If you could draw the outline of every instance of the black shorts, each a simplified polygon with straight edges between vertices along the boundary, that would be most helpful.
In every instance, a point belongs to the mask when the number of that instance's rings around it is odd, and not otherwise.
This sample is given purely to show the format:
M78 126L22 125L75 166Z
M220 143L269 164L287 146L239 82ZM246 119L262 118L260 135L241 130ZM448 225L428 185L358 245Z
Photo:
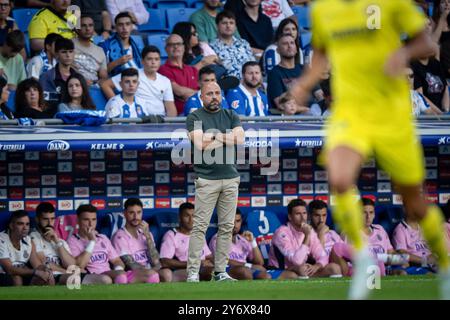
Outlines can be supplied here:
M13 286L14 284L13 279L11 275L5 273L1 273L0 276L0 287L5 286ZM32 277L31 275L27 276L21 276L22 278L22 282L23 286L27 286L30 285Z

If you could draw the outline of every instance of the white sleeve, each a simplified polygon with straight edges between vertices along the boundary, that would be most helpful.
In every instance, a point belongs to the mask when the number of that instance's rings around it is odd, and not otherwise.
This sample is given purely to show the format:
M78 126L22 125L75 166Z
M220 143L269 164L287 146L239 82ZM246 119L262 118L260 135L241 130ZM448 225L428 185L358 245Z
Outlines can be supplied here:
M71 255L72 255L71 251L69 246L65 240L61 239L60 241L63 241L63 246L66 251Z
M0 239L0 259L10 259L10 257L7 243L2 239Z
M289 4L287 0L279 0L281 5L281 9L283 13L284 13L286 17L289 17L295 14L289 5Z
M110 0L106 0L106 6L108 11L109 11L111 18L111 22L114 27L115 24L114 20L117 15L118 15L119 11L119 9L116 3L116 1Z
M174 101L174 96L171 83L169 79L167 78L164 79L166 83L163 97L163 101Z
M105 107L105 111L107 119L108 118L115 118L120 117L121 113L118 107L117 108L117 103L115 97L112 97L107 103Z
M41 71L43 67L43 63L39 56L34 56L27 65L26 68L27 75L28 77L32 77L38 79L39 79L41 72Z
M43 248L41 239L38 238L32 235L31 234L31 238L35 246L36 252L44 252L44 249Z
M135 1L136 5L135 6L135 10L134 14L135 14L137 20L137 24L139 24L139 25L147 23L149 19L149 13L145 7L142 0Z

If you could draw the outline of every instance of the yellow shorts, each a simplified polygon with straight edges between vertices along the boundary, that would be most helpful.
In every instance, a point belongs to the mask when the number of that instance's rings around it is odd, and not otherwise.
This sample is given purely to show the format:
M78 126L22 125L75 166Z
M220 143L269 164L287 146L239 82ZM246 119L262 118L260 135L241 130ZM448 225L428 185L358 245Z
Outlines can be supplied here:
M422 183L425 175L424 164L423 149L421 144L417 137L414 123L407 113L405 117L399 117L387 118L377 121L369 121L363 117L357 117L353 116L348 113L342 114L337 115L335 114L331 116L326 129L326 138L323 151L321 155L321 162L326 163L324 160L327 152L339 146L347 146L353 149L359 153L366 159L371 156L375 157L378 166L390 175L393 182L402 185L417 185Z

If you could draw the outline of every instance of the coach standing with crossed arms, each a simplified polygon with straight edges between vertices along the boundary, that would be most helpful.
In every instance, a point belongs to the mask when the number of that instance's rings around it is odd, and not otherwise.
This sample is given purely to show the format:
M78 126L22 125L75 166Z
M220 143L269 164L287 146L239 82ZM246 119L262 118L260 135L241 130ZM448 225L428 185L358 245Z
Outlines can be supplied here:
M222 94L219 86L215 81L202 86L200 97L203 103L203 107L189 114L186 121L189 137L193 145L194 157L194 170L198 176L195 182L195 202L194 225L190 237L187 270L187 282L198 282L202 251L205 241L205 234L210 222L213 211L217 205L218 223L218 231L213 280L218 281L226 281L235 280L228 275L226 269L233 231L240 177L235 164L236 144L244 144L244 132L237 114L232 110L221 108Z

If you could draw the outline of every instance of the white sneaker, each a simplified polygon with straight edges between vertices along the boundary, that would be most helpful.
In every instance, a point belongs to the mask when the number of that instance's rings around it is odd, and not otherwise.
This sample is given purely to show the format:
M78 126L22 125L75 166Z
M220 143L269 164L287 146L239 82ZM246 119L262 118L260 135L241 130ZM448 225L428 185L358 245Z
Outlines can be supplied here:
M298 276L297 279L305 280L309 279L309 276Z
M440 281L439 283L440 299L445 300L450 300L450 268L446 270L439 273L439 277Z
M215 281L238 281L238 280L233 278L226 272L222 272L216 275L213 275L212 280Z
M201 281L199 279L199 275L197 274L191 274L193 275L188 275L186 282L197 282Z
M368 277L368 269L371 265L375 265L374 261L369 254L369 252L366 248L355 254L354 258L352 262L353 268L353 274L349 292L349 300L363 300L368 298L370 291L370 289L367 283Z

